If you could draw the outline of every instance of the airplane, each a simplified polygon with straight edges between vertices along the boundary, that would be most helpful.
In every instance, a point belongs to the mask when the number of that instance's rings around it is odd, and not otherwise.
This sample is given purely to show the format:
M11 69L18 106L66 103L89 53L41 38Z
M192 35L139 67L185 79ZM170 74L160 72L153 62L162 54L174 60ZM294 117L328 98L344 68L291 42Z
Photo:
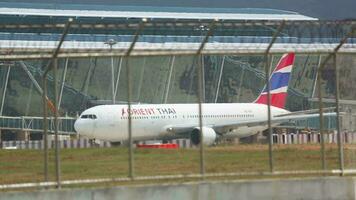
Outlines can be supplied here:
M203 144L208 145L213 145L218 138L240 138L250 136L262 132L268 128L267 123L267 91L266 85L256 100L252 103L202 103L202 130L200 130L199 119L199 109L198 104L141 104L131 105L130 109L125 105L102 105L93 107L85 110L75 122L74 127L78 134L89 138L112 142L120 142L128 140L128 118L131 117L132 123L132 137L134 141L151 140L161 140L183 138L190 138L192 143L196 145L200 145L200 134L203 134ZM304 113L299 111L294 113L284 109L286 102L288 85L295 58L295 53L289 53L282 56L270 77L271 111L271 121L273 127L277 126L283 122L293 120L319 116L319 114ZM336 113L325 113L324 116L334 115Z

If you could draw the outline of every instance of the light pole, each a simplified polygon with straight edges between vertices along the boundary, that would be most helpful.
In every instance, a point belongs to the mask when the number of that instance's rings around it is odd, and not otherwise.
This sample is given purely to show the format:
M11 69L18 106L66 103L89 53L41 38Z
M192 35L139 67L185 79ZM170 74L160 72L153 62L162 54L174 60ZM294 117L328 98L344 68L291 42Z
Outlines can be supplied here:
M205 84L205 72L204 57L202 54L200 58L201 59L202 71L202 102L205 103L206 103ZM204 33L208 32L210 30L209 27L202 25L198 27L197 30L200 30L201 34L201 37L204 37L205 34Z
M115 104L116 99L114 98L116 98L115 91L115 84L114 67L114 59L112 55L111 58L111 77L112 93L112 104ZM108 40L103 44L109 45L110 47L110 52L112 52L112 49L113 45L117 44L117 41L114 39L110 39Z

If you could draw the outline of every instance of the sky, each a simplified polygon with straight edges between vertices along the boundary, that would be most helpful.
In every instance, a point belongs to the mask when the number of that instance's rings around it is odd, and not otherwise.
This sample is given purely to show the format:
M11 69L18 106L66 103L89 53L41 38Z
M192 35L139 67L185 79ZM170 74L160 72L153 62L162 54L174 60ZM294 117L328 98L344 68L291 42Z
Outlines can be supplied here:
M0 2L5 2L44 3L49 3L62 4L66 3L73 4L90 4L113 5L124 5L165 7L163 6L194 7L208 7L213 8L217 7L226 8L268 8L285 10L298 12L298 13L317 18L327 20L356 19L356 0L0 0Z

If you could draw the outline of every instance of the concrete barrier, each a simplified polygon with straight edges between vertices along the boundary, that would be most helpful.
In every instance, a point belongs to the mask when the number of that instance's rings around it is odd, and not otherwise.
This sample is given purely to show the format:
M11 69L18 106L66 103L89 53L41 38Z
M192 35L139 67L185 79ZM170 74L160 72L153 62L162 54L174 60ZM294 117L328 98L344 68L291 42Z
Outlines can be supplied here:
M338 200L352 200L356 199L355 193L356 179L351 177L324 177L319 178L280 179L256 180L222 181L199 182L180 184L150 185L136 186L128 186L107 188L81 189L72 189L52 190L29 192L9 192L0 194L0 200L19 200L24 199L28 200L49 199L53 200L68 199L75 199L79 200L84 199L98 200L107 199L120 199L124 200L139 199L156 200L179 199L195 199L202 200L233 199L246 200L244 199L264 200L269 199L282 200L287 199L291 200L296 199L325 200L323 199Z

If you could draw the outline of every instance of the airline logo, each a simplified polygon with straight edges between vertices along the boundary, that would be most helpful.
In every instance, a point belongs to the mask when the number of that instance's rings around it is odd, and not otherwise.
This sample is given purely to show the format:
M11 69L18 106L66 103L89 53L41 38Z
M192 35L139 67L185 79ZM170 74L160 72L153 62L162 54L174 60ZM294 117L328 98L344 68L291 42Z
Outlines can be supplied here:
M287 98L287 94L288 84L290 79L291 73L295 58L295 54L293 53L287 53L289 54L284 54L278 63L269 80L270 85L271 101L271 105L276 107L283 108L285 107L286 100ZM254 103L267 104L267 89L266 86L260 95Z
M122 116L128 116L129 114L132 116L138 116L163 115L177 114L176 110L173 108L132 108L130 109L126 108L122 108L121 112Z

